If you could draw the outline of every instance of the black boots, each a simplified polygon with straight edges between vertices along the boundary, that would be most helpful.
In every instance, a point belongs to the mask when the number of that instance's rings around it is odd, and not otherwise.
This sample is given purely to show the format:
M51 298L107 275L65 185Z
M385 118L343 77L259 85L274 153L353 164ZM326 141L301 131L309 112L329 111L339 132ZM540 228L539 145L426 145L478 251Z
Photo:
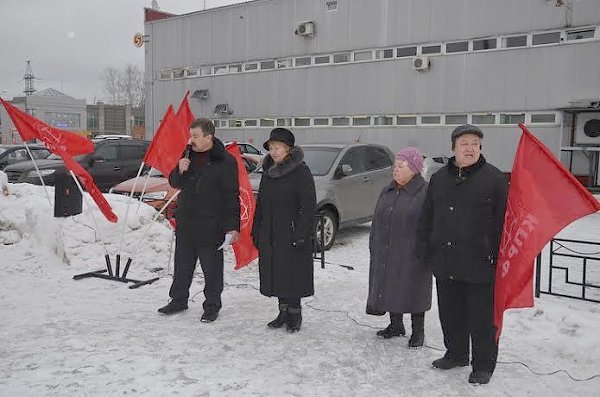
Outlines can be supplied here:
M165 306L158 309L158 312L164 314L168 314L166 315L172 314L183 311L188 309L188 307L187 303L184 303L172 301L170 303Z
M384 329L377 332L377 336L380 336L386 339L398 336L405 336L405 330L401 313L390 313L390 324Z
M412 333L408 345L411 348L418 348L423 346L424 342L424 313L412 313L411 315L412 329Z
M288 312L288 304L279 304L279 315L273 320L266 325L270 328L271 328L275 329L280 328L285 324L287 323L288 319L287 310Z
M287 332L294 333L299 331L301 327L302 322L301 307L288 307L287 316Z
M477 370L479 371L473 371L470 375L468 379L468 382L474 384L485 384L489 383L490 380L493 373L494 372L488 371L481 371Z

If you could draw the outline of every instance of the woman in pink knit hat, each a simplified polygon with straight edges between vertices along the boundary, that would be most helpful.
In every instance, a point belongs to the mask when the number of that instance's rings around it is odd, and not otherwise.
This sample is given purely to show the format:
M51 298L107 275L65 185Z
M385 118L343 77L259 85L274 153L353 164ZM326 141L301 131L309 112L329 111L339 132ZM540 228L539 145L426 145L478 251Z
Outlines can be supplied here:
M431 308L432 286L432 273L429 267L417 257L417 227L427 189L427 184L421 175L423 168L423 157L418 149L409 147L399 151L396 156L391 183L383 189L378 200L373 219L369 241L370 257L369 290L367 305L367 313L377 315L390 314L390 325L376 334L380 337L387 338L404 335L403 313L411 313L412 331L408 347L417 348L424 344L424 312Z

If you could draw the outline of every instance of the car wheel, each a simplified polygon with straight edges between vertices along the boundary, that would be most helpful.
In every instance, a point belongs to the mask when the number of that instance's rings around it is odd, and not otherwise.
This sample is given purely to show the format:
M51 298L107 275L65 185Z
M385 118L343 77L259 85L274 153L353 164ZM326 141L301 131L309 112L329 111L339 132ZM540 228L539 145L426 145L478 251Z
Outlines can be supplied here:
M323 218L324 240L324 250L330 249L334 243L337 233L338 227L338 223L336 215L330 210L326 209L319 210L319 213ZM319 251L321 250L321 231L319 221L315 226L315 232L316 250Z

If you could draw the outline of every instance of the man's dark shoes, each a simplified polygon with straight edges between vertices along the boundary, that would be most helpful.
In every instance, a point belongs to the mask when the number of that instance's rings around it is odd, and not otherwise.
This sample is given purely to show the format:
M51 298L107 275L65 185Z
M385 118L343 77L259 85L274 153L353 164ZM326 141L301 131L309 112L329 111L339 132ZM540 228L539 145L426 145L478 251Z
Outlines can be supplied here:
M218 317L218 310L210 309L206 309L201 317L201 322L209 323L215 321Z
M443 357L432 362L432 366L439 369L446 370L458 367L463 367L468 365L469 364L468 360L462 361L457 361L447 357Z
M488 384L490 380L493 373L494 372L486 371L473 371L470 375L468 381L469 383L476 384Z
M171 301L170 303L165 306L158 309L158 312L164 314L172 314L180 312L188 309L188 307L187 303L182 303Z
M277 329L282 327L282 326L288 322L287 315L288 305L286 304L280 304L279 307L279 311L280 309L279 315L273 320L266 325L270 328Z
M287 325L286 330L291 333L294 333L299 331L301 327L302 321L301 308L297 308L289 307L287 315Z
M404 336L406 332L404 326L401 322L401 324L391 324L383 330L377 331L376 335L382 337L386 339L399 336Z

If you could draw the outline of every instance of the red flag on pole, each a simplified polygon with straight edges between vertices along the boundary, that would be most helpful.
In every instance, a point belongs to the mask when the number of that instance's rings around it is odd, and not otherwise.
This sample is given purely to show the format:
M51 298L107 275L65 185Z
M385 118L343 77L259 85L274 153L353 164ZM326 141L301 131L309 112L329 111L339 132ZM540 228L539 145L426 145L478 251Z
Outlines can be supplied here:
M188 140L183 131L180 123L176 117L172 106L169 106L153 139L145 155L144 160L145 163L161 171L166 178L177 164L187 144Z
M66 153L72 156L93 152L94 148L93 143L87 138L81 135L68 131L55 128L39 120L0 98L0 100L6 109L9 116L13 122L23 141L27 141L35 139L41 141L47 149L56 154Z
M600 210L600 204L557 159L548 148L523 125L518 125L523 131L516 153L508 195L508 199L495 279L494 308L494 324L497 328L496 338L499 339L502 330L503 312L509 308L533 307L533 263L535 258L549 241L561 230L573 221L586 215Z
M235 142L227 146L227 151L236 158L238 166L238 173L240 198L240 235L239 239L233 246L236 259L236 270L248 264L258 257L258 250L254 247L251 236L252 226L256 204L249 178L238 146Z
M176 116L180 123L186 139L190 139L190 126L193 121L195 117L191 110L188 98L189 94L189 90L184 97L177 111Z
M0 98L19 133L24 141L34 139L38 139L53 153L61 156L65 164L66 168L74 172L79 178L83 186L88 192L104 215L111 222L117 222L117 217L113 212L111 207L94 182L90 174L76 161L70 156L93 152L94 148L93 144L89 139L71 132L54 128L15 107L9 103Z

